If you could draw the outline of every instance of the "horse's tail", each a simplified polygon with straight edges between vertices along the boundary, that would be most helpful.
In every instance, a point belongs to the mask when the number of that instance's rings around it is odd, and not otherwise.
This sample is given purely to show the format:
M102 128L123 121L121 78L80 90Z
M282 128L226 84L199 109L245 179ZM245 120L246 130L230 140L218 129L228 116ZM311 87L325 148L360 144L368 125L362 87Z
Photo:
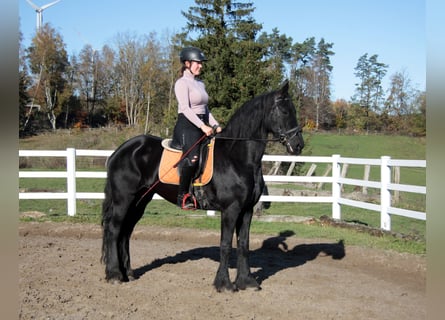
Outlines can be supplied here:
M107 178L104 192L105 194L105 198L102 205L102 218L101 223L103 231L102 246L102 252L100 261L106 264L108 260L108 248L107 244L110 240L110 221L112 217L113 209L113 204L111 196L111 189L110 185L109 178Z

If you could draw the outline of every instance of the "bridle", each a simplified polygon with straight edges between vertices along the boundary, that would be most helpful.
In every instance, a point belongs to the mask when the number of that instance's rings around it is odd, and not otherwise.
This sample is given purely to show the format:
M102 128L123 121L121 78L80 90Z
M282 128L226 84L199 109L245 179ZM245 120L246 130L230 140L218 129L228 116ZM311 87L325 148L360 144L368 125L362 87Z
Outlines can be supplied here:
M296 127L289 130L283 133L279 133L279 136L278 141L283 144L285 144L289 142L287 141L293 138L303 131L302 130L299 126L296 126Z
M283 133L279 133L279 142L285 146L292 154L294 152L293 148L289 142L289 140L295 137L302 132L302 129L298 126L295 127Z

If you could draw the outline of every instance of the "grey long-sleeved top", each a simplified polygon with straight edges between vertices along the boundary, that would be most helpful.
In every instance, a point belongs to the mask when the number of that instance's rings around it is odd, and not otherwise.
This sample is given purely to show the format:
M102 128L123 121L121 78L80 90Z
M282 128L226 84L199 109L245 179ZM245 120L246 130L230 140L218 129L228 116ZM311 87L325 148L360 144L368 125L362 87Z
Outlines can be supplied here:
M218 123L208 109L208 95L206 91L204 83L202 81L195 79L194 75L186 68L182 77L177 80L175 84L175 93L178 103L178 113L183 113L186 118L199 128L205 123L196 115L209 113L209 122L210 126L218 125Z

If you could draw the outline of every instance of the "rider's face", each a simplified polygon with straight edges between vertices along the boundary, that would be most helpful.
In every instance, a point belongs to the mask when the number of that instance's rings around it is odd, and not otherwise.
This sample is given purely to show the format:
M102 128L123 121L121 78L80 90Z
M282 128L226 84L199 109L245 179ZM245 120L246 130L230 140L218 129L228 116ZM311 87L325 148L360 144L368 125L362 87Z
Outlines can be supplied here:
M202 67L202 62L200 61L190 61L189 64L190 71L195 75L199 75Z

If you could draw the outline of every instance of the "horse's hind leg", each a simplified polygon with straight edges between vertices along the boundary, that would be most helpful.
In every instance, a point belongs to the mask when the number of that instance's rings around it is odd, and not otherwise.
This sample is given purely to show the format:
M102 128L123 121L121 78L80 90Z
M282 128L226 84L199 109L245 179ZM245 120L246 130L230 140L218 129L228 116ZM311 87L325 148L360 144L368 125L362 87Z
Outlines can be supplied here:
M130 241L131 235L137 222L139 221L142 216L144 212L145 204L143 207L139 207L132 210L132 214L128 216L122 228L121 233L121 239L118 243L123 269L122 267L124 273L130 281L135 279L135 277L132 267L131 269L130 254Z
M128 206L118 206L113 204L105 216L105 212L104 211L103 226L103 260L105 263L105 271L106 279L111 282L115 282L128 281L123 262L122 257L125 250L122 244L122 236L121 232L124 219L127 212Z
M105 278L110 281L122 281L122 276L119 269L119 265L117 249L117 238L116 234L118 233L114 224L114 215L115 213L113 201L111 197L111 189L109 181L107 180L105 188L105 198L102 207L102 222L101 222L103 230L102 239L102 253L101 260L105 265Z
M106 250L105 269L105 277L107 281L114 282L120 282L125 280L121 271L120 266L118 248L117 241L119 233L118 227L115 226L115 223L110 221L104 224L104 242L103 246Z

